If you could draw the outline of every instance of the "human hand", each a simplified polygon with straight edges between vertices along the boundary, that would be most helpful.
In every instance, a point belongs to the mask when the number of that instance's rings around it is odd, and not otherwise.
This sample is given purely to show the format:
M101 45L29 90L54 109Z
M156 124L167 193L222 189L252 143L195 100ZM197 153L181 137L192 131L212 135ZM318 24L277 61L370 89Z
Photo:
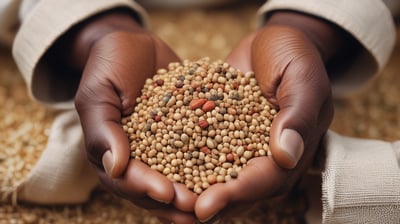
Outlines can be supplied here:
M71 50L72 57L69 63L79 70L83 70L80 84L75 97L75 105L80 117L84 134L86 150L89 161L96 167L100 180L111 192L139 206L154 212L160 218L178 223L186 223L195 221L192 213L196 196L182 185L173 183L160 173L151 169L139 160L130 159L130 146L128 138L121 125L121 118L132 113L137 98L146 79L155 74L158 68L165 68L169 62L180 60L170 48L156 36L140 27L129 13L117 11L103 15L82 26L72 38L73 42Z
M200 220L223 218L230 211L238 212L238 205L246 206L262 199L267 199L291 190L312 163L321 139L328 128L333 117L333 109L330 82L326 70L326 65L334 56L346 40L346 35L332 25L319 19L296 13L284 12L279 12L274 14L263 28L247 36L229 56L227 60L231 65L245 71L254 71L264 96L280 110L273 121L270 133L270 149L273 157L261 157L251 159L246 167L240 172L239 177L226 183L213 185L199 196L195 206L195 212Z

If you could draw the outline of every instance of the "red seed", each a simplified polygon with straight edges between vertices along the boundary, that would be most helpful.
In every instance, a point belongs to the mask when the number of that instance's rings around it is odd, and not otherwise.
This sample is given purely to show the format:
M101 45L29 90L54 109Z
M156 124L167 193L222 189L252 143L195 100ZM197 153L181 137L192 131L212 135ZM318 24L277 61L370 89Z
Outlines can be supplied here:
M231 153L227 154L226 157L227 161L231 163L234 162L234 155Z
M235 90L239 88L239 84L236 82L234 83L233 84L233 89L235 89Z
M255 111L252 109L251 108L248 112L248 115L253 115Z
M213 110L215 107L216 106L214 101L207 101L207 103L206 101L202 107L202 109L205 113L206 112Z
M203 106L203 103L204 105L207 101L207 99L194 99L190 102L189 107L189 109L194 110Z
M209 124L207 121L208 120L200 120L198 123L199 127L203 129L204 129L208 128Z
M200 148L200 152L202 152L206 154L210 154L211 152L211 150L206 146L204 146Z
M236 110L232 108L228 108L227 110L228 114L232 115L236 115L237 114Z

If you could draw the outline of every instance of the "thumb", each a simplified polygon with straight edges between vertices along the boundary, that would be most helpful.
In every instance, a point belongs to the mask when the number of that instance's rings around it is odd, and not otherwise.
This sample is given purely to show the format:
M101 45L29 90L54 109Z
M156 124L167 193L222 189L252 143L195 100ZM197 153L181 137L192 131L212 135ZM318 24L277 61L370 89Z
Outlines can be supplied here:
M98 106L91 105L90 107L84 110L80 109L80 115L85 138L86 149L88 158L92 163L101 169L104 169L108 176L115 178L121 176L125 170L130 158L130 148L128 139L124 131L121 126L120 119L120 113L118 113L118 109L114 107ZM101 114L105 114L102 117Z
M124 172L129 160L130 148L128 138L121 125L121 112L122 108L121 101L118 95L114 90L111 83L106 80L97 78L93 76L83 76L81 83L75 98L75 103L81 122L85 139L86 151L89 161L99 168L104 170L110 177L118 177Z
M273 157L281 167L290 169L296 167L297 163L305 156L309 159L312 157L317 147L319 140L328 127L333 116L333 109L330 99L330 87L329 82L326 77L326 73L323 66L313 66L313 70L305 70L302 63L294 63L288 66L276 91L276 99L280 109L273 121L270 134L270 149ZM305 154L305 149L310 150Z
M271 103L275 104L280 109L275 117L270 130L270 149L273 157L279 166L290 169L296 167L297 163L306 155L307 159L311 159L317 147L318 141L329 126L331 120L333 115L333 110L331 98L330 83L321 57L317 49L307 38L304 34L296 30L283 27L271 27L263 30L260 35L255 38L252 48L252 64L261 89L263 93Z
M293 119L298 119L297 115L293 117L291 114L293 114L297 111L293 108L293 112L286 110L281 110L275 118L271 129L270 136L270 149L273 157L279 166L290 169L295 167L301 158L304 152L304 142L303 137L298 129L302 130L301 124L297 124L297 122Z

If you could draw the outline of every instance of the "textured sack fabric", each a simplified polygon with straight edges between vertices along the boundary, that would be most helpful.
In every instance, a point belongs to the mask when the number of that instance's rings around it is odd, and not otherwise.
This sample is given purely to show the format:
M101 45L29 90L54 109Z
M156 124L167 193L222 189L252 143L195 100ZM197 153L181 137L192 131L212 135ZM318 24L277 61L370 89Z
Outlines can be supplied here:
M98 179L93 167L89 163L84 152L83 135L79 119L75 110L68 110L57 115L53 124L47 145L40 158L25 180L18 186L17 193L17 200L21 200L41 204L79 203L87 201L91 192L98 183Z
M323 223L400 223L400 167L396 155L396 151L398 151L400 146L400 142L393 143L375 140L360 139L341 136L331 131L326 136L326 159L325 168L322 174L323 183L322 187L323 215Z

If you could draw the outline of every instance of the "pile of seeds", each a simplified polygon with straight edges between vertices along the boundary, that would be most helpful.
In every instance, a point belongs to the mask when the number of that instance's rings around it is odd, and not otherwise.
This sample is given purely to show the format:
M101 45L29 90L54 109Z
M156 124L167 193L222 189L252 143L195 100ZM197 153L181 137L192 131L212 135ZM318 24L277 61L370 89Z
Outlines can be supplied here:
M152 79L146 80L141 96L137 98L134 112L128 117L122 118L122 125L129 138L131 145L131 157L142 161L151 167L167 176L170 180L184 184L191 190L199 194L213 184L225 182L233 178L237 178L239 172L247 163L253 157L269 155L269 133L272 120L277 112L263 96L257 83L253 72L244 73L221 61L211 62L207 57L195 62L186 60L182 63L170 63L167 69L160 69Z
M0 203L5 202L11 202L16 205L16 189L26 178L39 159L47 142L49 129L53 120L55 114L41 105L32 101L28 96L26 85L23 80L13 62L11 56L6 55L3 51L0 54L0 103L1 107L0 112L1 121L0 122L0 131L1 135L0 142Z

